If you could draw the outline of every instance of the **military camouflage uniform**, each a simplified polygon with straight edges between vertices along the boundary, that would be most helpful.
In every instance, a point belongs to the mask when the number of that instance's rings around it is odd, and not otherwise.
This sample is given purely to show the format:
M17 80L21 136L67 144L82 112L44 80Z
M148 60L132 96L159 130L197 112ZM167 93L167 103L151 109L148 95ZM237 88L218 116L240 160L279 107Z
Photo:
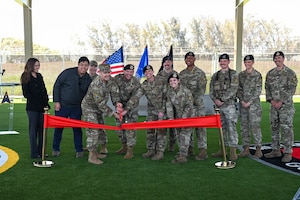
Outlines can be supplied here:
M93 81L97 76L98 78L98 74L94 74L92 77L90 74L90 76L92 79Z
M241 134L243 146L249 146L251 141L251 137L250 132L252 131L255 146L262 146L262 135L260 125L262 117L262 110L260 100L260 96L262 89L262 78L261 73L254 69L253 68L251 73L249 73L245 70L239 73L239 86L237 94L240 104L239 109L240 107L240 118ZM242 101L250 103L250 107L246 108L242 107L241 103Z
M137 122L138 118L138 111L139 101L142 95L141 85L139 81L136 77L132 77L129 81L125 79L123 74L119 74L113 78L115 79L114 80L117 85L119 89L119 93L120 101L123 105L124 110L125 110L129 111L123 117L121 123L120 120L116 119L116 125L119 126L123 123ZM117 133L123 145L125 143L129 147L135 146L136 142L136 131L134 130L120 130L122 131L117 131Z
M96 78L90 85L86 95L83 99L81 104L84 120L88 122L96 123L100 124L104 124L104 120L103 115L111 117L114 112L107 104L110 95L113 103L120 102L118 88L114 82L110 80L107 82L101 81L100 78ZM101 129L94 129L86 128L87 142L87 149L90 151L96 151L99 144L106 144L108 141L107 136L105 130Z
M236 126L237 121L238 117L238 110L236 104L236 97L238 86L238 75L235 70L229 69L223 73L221 70L213 74L210 84L210 97L214 102L217 98L225 103L220 107L220 114L221 118L224 141L225 146L234 147L236 148L238 144L238 136Z
M194 101L193 103L196 117L197 116L204 116L206 115L204 102L203 100L206 88L207 80L204 71L199 68L195 66L191 70L185 69L181 71L179 75L180 77L180 83L188 88L192 93ZM207 141L206 128L196 128L196 135L198 148L201 149L199 148L207 149ZM194 144L193 135L192 133L191 147L193 150Z
M179 85L177 89L169 88L169 89L167 93L166 112L169 119L183 118L187 118L194 117L195 115L193 103L194 102L192 94L190 90L182 85ZM177 131L178 135L179 147L179 156L182 156L187 157L188 153L188 149L190 144L192 132L193 132L193 128L178 128Z
M142 90L148 100L148 104L147 121L150 121L163 120L158 118L158 113L160 112L165 113L165 97L167 89L167 84L164 78L162 77L158 77L156 76L152 82L145 80L142 84ZM155 150L159 151L164 152L166 145L166 129L147 129L147 139L146 141L147 149L151 150Z
M169 130L169 146L174 146L176 142L177 135L176 133L176 129L171 128L167 129ZM169 73L168 73L164 70L162 70L157 73L157 77L162 77L164 78L167 85L167 89L169 88L168 81L169 76L173 73L175 72L178 73L174 70L173 70Z
M278 70L275 68L272 69L267 73L265 85L266 93L266 98L267 102L271 102L271 100L278 101L282 101L283 103L281 108L277 110L276 108L271 105L270 112L270 117L272 136L272 150L279 150L280 146L280 129L282 132L282 136L284 148L284 153L292 153L292 146L294 141L293 120L295 110L293 102L293 95L295 94L296 88L298 81L295 72L291 69L284 65L282 70Z

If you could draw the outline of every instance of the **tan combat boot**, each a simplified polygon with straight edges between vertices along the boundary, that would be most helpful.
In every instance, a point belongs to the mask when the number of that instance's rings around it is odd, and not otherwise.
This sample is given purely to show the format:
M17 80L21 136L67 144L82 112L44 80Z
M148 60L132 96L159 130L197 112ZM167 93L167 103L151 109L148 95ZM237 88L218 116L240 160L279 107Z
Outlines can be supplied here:
M157 151L157 153L150 159L155 160L160 160L164 158L164 153L161 151Z
M223 157L223 151L221 147L220 150L218 152L214 153L212 153L212 157L214 157L218 158ZM226 147L225 150L226 151ZM226 154L226 152L224 153ZM226 156L227 155L225 155L225 156Z
M207 151L205 148L201 148L199 149L199 153L195 158L195 160L204 160L208 158Z
M194 152L194 148L191 146L189 146L188 151L188 156L194 156L195 155Z
M103 161L99 160L97 157L97 152L90 151L89 153L88 160L89 163L100 165L103 164Z
M263 155L261 150L261 146L257 146L256 149L256 151L254 155L252 156L256 158L261 158Z
M171 162L175 164L178 163L183 163L187 162L187 157L185 156L179 155L176 159L171 161Z
M169 147L168 151L170 152L174 152L175 150L175 145L174 144L170 144Z
M107 154L108 152L107 148L107 144L103 144L101 145L100 154Z
M250 145L246 145L244 146L243 147L243 151L238 154L238 157L245 157L250 155L249 146Z
M128 147L127 149L126 156L125 154L124 159L130 159L134 157L133 151L133 147Z
M291 161L292 159L292 154L290 153L284 153L284 155L282 159L281 158L281 162L286 163Z
M95 152L97 158L102 158L100 159L105 158L108 156L105 154L100 154L102 153Z
M143 155L144 158L148 158L154 156L155 155L155 151L150 149L147 149L149 150L145 153Z
M232 161L236 161L238 157L237 156L236 151L236 147L230 147L230 160Z
M118 154L125 154L127 151L127 144L126 143L122 143L122 147L114 153Z
M278 149L279 150L271 149L273 150L269 153L264 154L264 157L269 158L281 157L282 155L280 150Z

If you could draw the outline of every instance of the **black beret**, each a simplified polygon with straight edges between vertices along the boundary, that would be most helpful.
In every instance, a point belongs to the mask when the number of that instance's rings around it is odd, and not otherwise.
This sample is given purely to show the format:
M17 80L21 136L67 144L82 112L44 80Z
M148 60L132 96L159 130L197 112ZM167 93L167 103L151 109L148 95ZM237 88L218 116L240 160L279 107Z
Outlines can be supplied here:
M247 55L244 57L244 61L249 60L255 61L254 60L254 56L252 55Z
M150 65L148 65L143 68L143 73L145 73L145 71L150 69L153 70L153 67Z
M171 78L175 78L179 79L179 74L175 72L171 74L168 78L168 83Z
M165 61L169 60L172 61L173 60L171 56L165 56L164 58L163 56L162 65Z
M190 56L195 57L195 54L192 52L188 52L189 53L186 53L184 58L186 59L189 55Z
M131 64L127 64L124 68L124 70L134 70L134 65Z
M230 60L229 57L229 55L227 54L223 54L219 56L219 62L221 59L225 59Z
M276 51L273 56L273 60L276 56L282 56L284 59L284 53L281 51Z

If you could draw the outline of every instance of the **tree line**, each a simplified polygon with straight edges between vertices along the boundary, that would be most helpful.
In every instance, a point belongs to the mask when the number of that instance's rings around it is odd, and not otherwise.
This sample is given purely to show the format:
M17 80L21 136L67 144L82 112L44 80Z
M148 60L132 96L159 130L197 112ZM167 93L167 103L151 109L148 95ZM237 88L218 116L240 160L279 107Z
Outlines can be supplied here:
M145 45L148 45L151 54L157 54L161 55L166 53L172 44L176 55L176 51L186 52L188 49L197 52L210 54L216 52L233 52L234 47L235 27L234 21L226 19L222 22L210 17L206 17L192 18L190 22L186 25L182 24L180 19L173 17L168 20L157 22L147 22L142 25L131 23L127 23L120 27L113 27L108 20L101 21L95 24L88 24L86 29L87 39L84 39L75 34L72 38L73 42L78 48L75 48L73 53L80 53L80 49L91 48L95 54L107 55L121 46L123 46L126 52L140 54ZM298 52L300 48L300 37L291 37L291 29L281 25L274 20L270 21L256 18L248 14L244 19L243 44L243 53L268 53L273 52L279 49L285 52ZM20 55L24 54L24 41L12 38L3 38L0 43L1 51L5 51L5 55ZM33 54L58 54L57 50L46 47L37 44L33 44Z
M130 52L140 51L147 44L151 49L152 53L162 53L166 52L171 44L176 48L185 50L190 49L194 49L202 53L225 52L233 52L234 47L235 27L234 21L230 20L226 20L222 22L210 17L202 17L198 18L192 18L188 25L184 26L178 18L172 18L168 20L159 22L148 22L143 25L131 23L124 24L124 26L113 29L108 21L102 21L95 25L89 25L87 28L88 40L88 44L100 54L105 53L107 49L117 49L122 45ZM294 52L300 49L300 39L291 36L291 29L279 24L274 20L269 21L262 19L258 19L253 16L249 15L244 20L243 43L243 49L244 53L251 53L255 52L264 53L275 51L279 49L283 51ZM78 41L78 44L86 45L85 41Z

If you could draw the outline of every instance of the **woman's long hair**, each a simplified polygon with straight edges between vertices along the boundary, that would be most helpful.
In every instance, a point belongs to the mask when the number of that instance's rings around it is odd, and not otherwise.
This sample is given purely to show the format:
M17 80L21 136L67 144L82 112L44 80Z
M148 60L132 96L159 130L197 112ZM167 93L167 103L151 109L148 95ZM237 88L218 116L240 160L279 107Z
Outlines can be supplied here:
M31 73L34 71L34 66L36 62L39 62L39 60L35 58L29 58L27 61L27 62L24 68L24 71L21 76L20 80L21 84L27 84L30 80Z

